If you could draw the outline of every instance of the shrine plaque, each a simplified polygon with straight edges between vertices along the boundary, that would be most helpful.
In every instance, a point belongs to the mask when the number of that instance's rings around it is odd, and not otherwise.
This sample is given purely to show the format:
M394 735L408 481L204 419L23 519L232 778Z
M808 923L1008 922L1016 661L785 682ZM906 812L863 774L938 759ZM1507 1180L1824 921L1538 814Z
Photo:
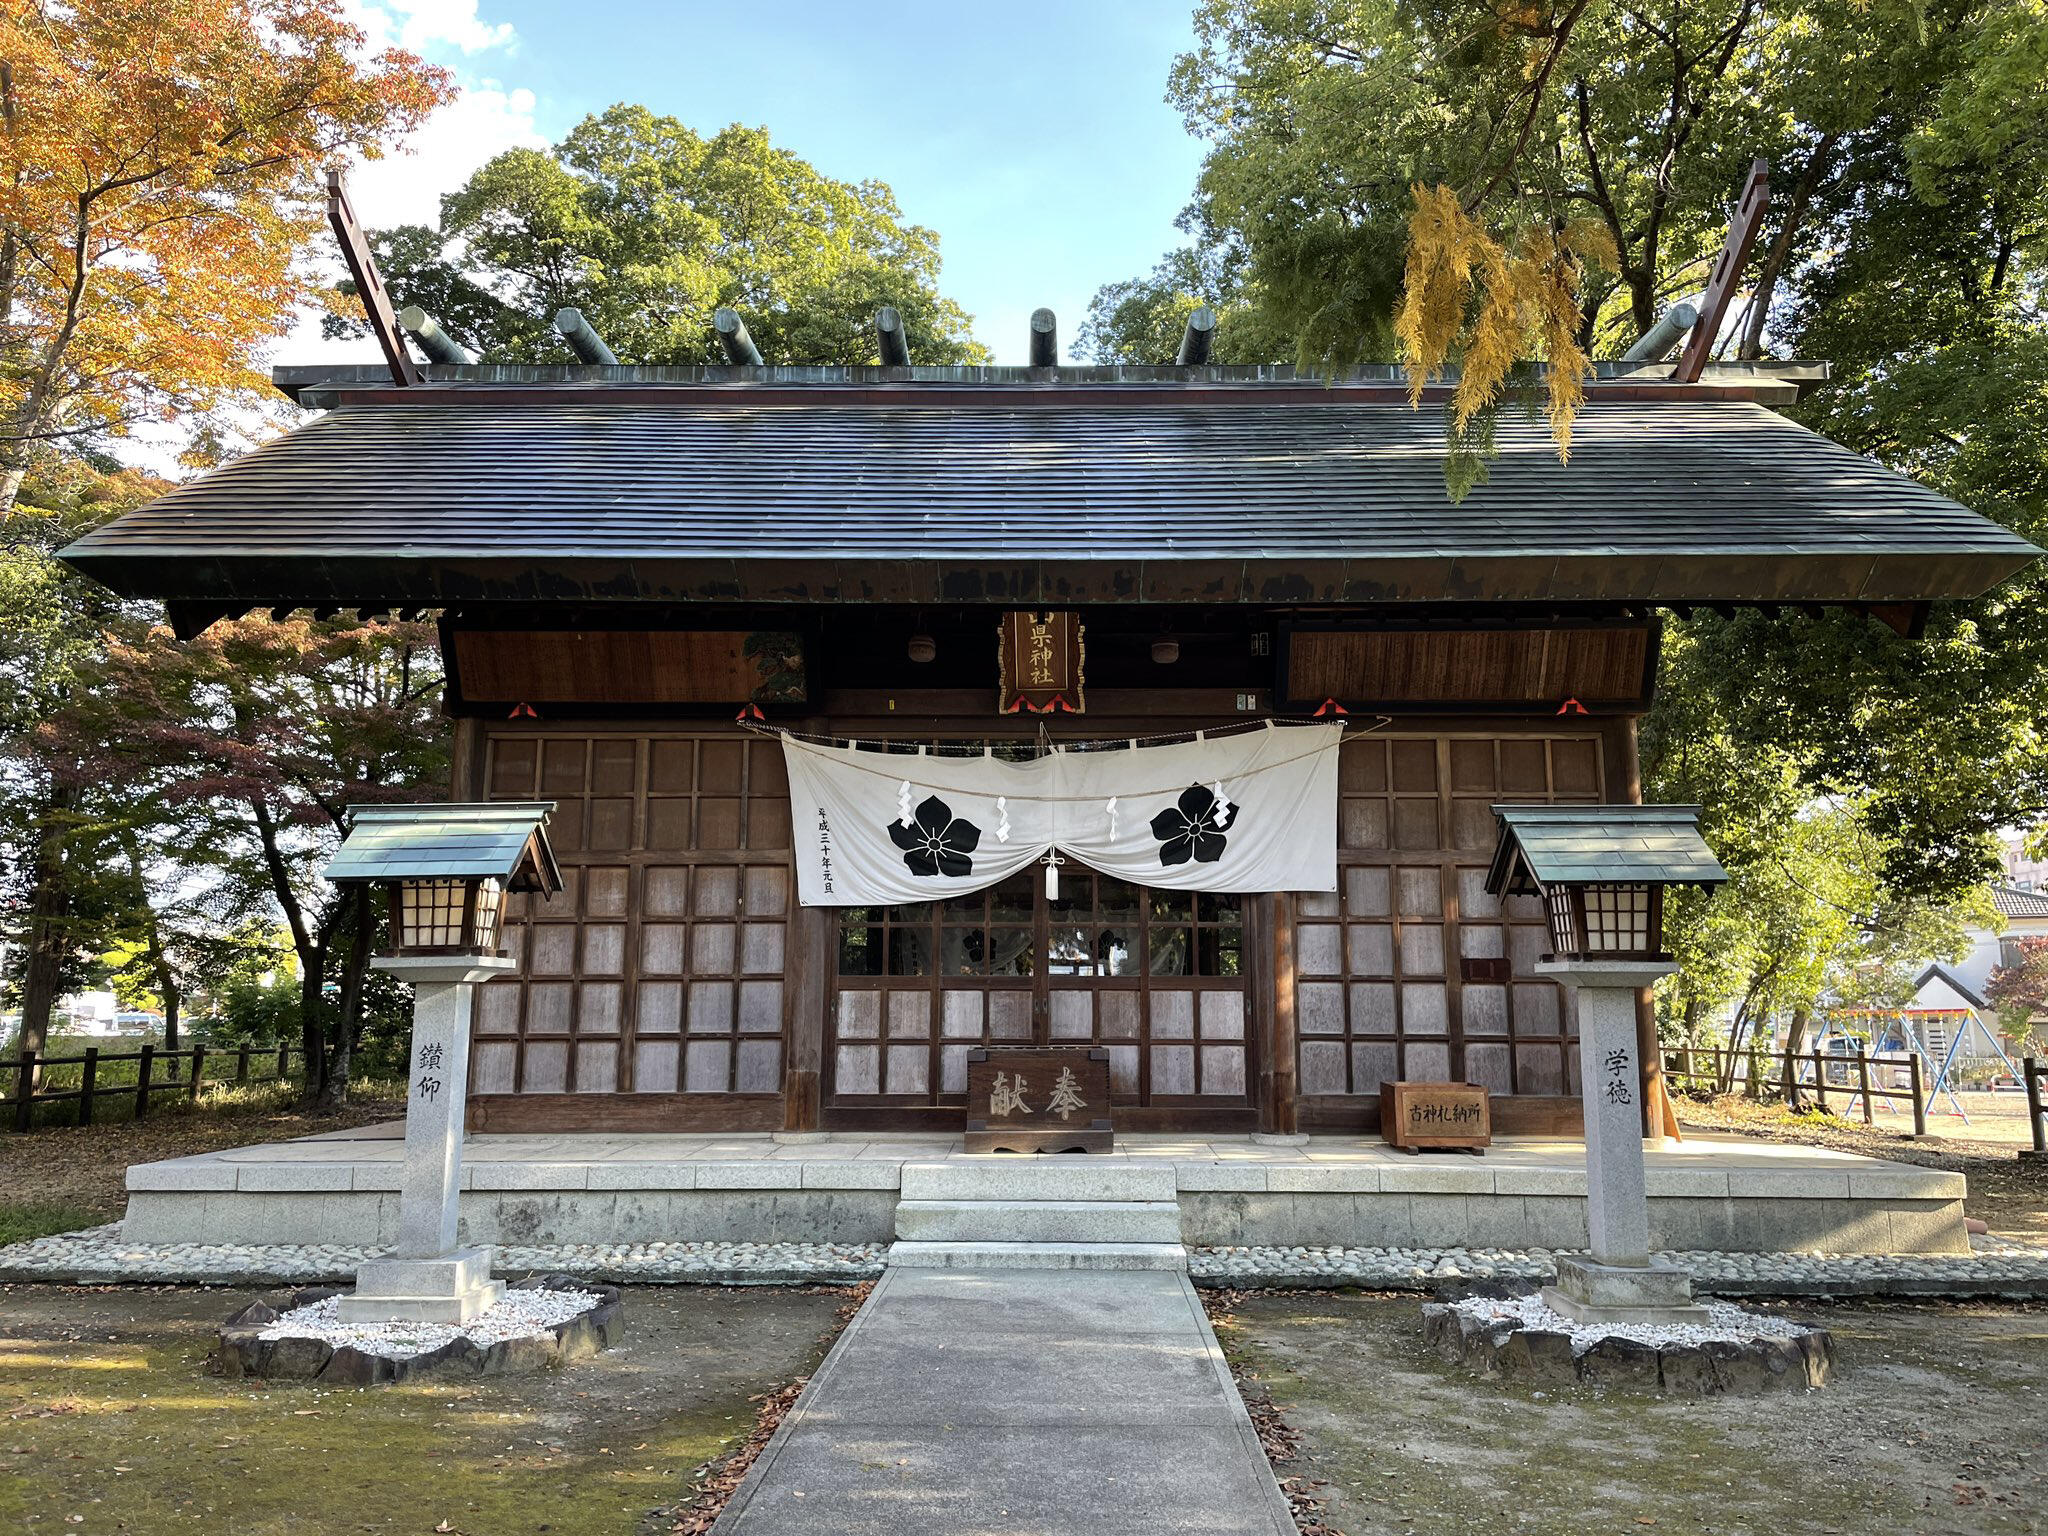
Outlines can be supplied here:
M975 1049L968 1054L965 1150L970 1153L1108 1152L1112 1150L1109 1061L1106 1049L1081 1047Z
M1490 1107L1488 1090L1482 1085L1470 1083L1383 1081L1380 1088L1381 1133L1388 1143L1416 1155L1424 1148L1461 1149L1483 1156L1483 1148L1490 1144Z
M1084 711L1084 627L1077 614L1070 612L1016 612L1003 615L999 625L999 710L1003 713L1080 713Z

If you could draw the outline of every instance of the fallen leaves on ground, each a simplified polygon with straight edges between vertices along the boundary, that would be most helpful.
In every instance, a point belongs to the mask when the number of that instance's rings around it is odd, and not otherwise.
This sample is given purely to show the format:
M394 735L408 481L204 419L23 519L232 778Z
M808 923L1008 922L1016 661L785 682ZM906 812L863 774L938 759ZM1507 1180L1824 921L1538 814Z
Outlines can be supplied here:
M799 1378L749 1400L756 1404L756 1425L745 1441L730 1454L696 1468L688 1505L676 1512L680 1516L669 1529L677 1536L701 1536L708 1532L801 1393L809 1378Z
M1344 1536L1343 1532L1328 1523L1323 1514L1328 1500L1318 1491L1328 1486L1327 1481L1304 1475L1284 1475L1282 1470L1302 1459L1303 1433L1285 1420L1287 1405L1275 1404L1269 1390L1256 1374L1244 1370L1226 1353L1226 1359L1260 1444L1274 1470L1277 1483L1287 1499L1301 1536ZM1224 1290L1201 1293L1205 1309L1220 1338L1237 1326L1236 1310L1246 1293Z
M700 1536L709 1531L800 1395L809 1378L801 1377L748 1400L756 1404L756 1422L745 1441L732 1451L693 1470L689 1502L666 1513L677 1522L669 1527L674 1536ZM828 1345L850 1322L874 1288L871 1280L852 1287L809 1287L817 1293L843 1295L847 1299L837 1312L835 1326L819 1337Z

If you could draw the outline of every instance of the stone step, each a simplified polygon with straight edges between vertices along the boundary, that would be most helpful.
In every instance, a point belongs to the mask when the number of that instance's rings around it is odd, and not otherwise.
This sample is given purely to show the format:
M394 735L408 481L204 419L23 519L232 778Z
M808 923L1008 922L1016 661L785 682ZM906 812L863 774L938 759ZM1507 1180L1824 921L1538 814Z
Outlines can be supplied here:
M903 1199L896 1208L897 1237L917 1241L1035 1243L1180 1243L1180 1215L1176 1201L1135 1201L923 1200Z
M1185 1272L1188 1266L1186 1249L1177 1243L1124 1243L897 1241L889 1251L887 1262L893 1267L941 1269L1151 1270Z
M962 1155L938 1161L906 1162L901 1169L901 1197L908 1200L1055 1201L1173 1201L1176 1197L1176 1172L1170 1163L1139 1164L1130 1160L1072 1156Z

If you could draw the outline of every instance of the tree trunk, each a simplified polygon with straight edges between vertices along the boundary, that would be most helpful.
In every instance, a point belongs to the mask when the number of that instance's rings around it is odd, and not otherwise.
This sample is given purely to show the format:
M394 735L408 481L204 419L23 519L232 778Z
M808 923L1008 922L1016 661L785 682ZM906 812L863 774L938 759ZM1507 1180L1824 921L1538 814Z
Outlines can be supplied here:
M1787 1110L1801 1112L1807 1107L1803 1088L1798 1080L1797 1063L1804 1051L1809 1019L1809 1009L1802 1004L1793 1009L1785 1045L1785 1066L1783 1076L1784 1099Z
M1765 253L1753 294L1749 317L1737 354L1741 360L1757 360L1763 356L1763 341L1775 288L1785 272L1811 200L1833 157L1839 136L1831 133L1823 137L1808 160L1785 211L1782 225Z
M330 1110L340 1109L346 1098L351 1074L353 1049L359 1030L364 1001L364 985L376 929L366 890L358 885L348 897L352 918L351 936L340 984L340 995L329 1058L329 1065L322 1088L321 1107Z
M70 890L67 877L62 819L75 802L75 791L61 784L52 785L35 851L22 977L21 1024L17 1047L20 1052L44 1051L69 944Z
M1753 1027L1750 1033L1748 1048L1748 1067L1745 1083L1745 1097L1753 1101L1760 1101L1762 1097L1762 1081L1765 1068L1766 1038L1761 1027Z
M301 1101L303 1107L310 1110L318 1107L325 1089L327 1063L323 1022L326 951L323 943L300 945L297 950L300 965L301 1047L304 1055L306 1076Z

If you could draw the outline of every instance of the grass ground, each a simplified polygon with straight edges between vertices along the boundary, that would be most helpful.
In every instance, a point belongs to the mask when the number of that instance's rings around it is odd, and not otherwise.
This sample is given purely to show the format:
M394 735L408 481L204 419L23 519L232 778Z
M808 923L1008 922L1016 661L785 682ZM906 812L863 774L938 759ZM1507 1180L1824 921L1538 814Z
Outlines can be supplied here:
M125 1206L124 1179L129 1164L196 1154L233 1146L305 1136L402 1116L403 1104L396 1098L369 1091L332 1114L305 1114L295 1108L289 1088L231 1089L200 1105L173 1105L144 1119L83 1127L52 1127L19 1134L0 1130L0 1244L119 1219Z
M1251 1399L1267 1393L1302 1440L1297 1458L1275 1470L1319 1483L1328 1530L1350 1536L1453 1530L1464 1536L1569 1536L1655 1528L1727 1536L1813 1536L1878 1531L1950 1536L2019 1536L2048 1527L2048 1309L1853 1304L1796 1313L1833 1330L1839 1355L1836 1380L1828 1389L1791 1398L1658 1399L1580 1389L1536 1391L1472 1379L1423 1348L1418 1298L1379 1295L1271 1293L1233 1295L1216 1306L1219 1337Z
M1705 1100L1682 1095L1674 1100L1682 1128L1742 1134L1781 1142L1832 1147L1843 1151L1963 1172L1970 1183L1965 1213L1984 1221L1993 1233L2048 1245L2048 1165L2020 1161L2018 1144L2000 1118L1971 1107L1977 1127L1966 1126L1953 1117L1930 1116L1928 1138L1913 1139L1910 1119L1880 1115L1870 1127L1857 1115L1788 1114L1777 1106L1752 1102L1737 1094Z
M701 1469L754 1431L757 1395L814 1368L847 1300L840 1292L658 1288L628 1291L624 1346L562 1371L454 1384L343 1389L219 1379L205 1371L212 1331L254 1293L156 1289L94 1290L0 1286L0 1531L262 1536L344 1536L436 1532L480 1536L647 1536L675 1528L672 1514Z

